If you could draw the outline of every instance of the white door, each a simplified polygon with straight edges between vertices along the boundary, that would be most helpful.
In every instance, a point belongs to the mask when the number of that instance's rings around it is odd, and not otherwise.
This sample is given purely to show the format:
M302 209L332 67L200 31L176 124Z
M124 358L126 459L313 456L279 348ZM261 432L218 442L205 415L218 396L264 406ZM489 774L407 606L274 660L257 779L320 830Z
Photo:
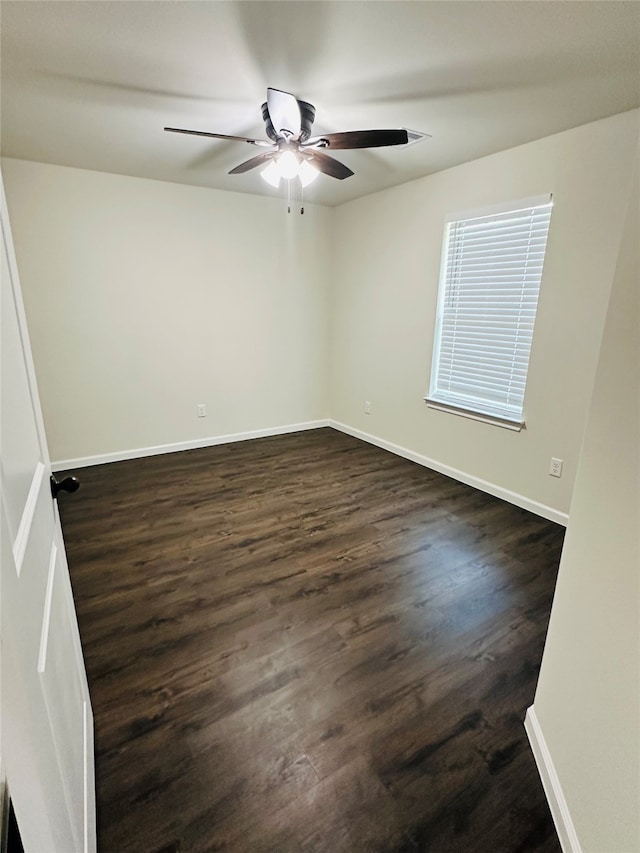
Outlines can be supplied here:
M2 227L0 392L1 596L0 623L1 650L0 671L0 768L6 779L26 853L89 853L96 850L93 719L59 517L50 489L51 473L3 187L0 178Z

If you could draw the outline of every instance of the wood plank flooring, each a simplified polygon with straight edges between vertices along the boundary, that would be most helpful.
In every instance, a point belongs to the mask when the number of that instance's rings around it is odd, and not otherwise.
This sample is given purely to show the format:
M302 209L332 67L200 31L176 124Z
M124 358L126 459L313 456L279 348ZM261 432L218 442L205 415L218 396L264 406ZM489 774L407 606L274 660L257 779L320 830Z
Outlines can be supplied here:
M517 853L560 850L523 727L524 713L533 700L564 531L557 525L329 428L79 470L82 490L59 501L95 717L100 853L301 853Z

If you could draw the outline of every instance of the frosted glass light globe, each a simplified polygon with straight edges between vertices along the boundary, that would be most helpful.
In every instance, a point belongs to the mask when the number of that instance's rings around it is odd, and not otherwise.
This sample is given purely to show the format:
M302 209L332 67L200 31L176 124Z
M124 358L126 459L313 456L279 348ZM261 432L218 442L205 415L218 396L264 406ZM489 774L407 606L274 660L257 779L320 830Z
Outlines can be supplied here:
M303 187L305 187L312 183L319 175L319 171L307 161L305 160L300 164L298 174Z
M285 151L278 159L278 165L281 176L286 179L289 180L295 177L298 173L299 166L298 161L294 153L290 151Z
M271 160L266 168L260 173L262 178L273 187L277 189L279 186L281 177L279 168L275 160Z

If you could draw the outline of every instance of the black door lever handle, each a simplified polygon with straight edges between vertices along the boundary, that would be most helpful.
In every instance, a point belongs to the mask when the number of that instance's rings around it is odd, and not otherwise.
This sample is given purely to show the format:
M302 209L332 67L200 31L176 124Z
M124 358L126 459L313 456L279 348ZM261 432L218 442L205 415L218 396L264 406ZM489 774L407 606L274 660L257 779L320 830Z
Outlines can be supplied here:
M72 493L78 490L80 486L79 480L75 477L67 477L60 481L55 478L55 476L51 475L50 482L51 492L53 499L57 499L59 491L62 491Z

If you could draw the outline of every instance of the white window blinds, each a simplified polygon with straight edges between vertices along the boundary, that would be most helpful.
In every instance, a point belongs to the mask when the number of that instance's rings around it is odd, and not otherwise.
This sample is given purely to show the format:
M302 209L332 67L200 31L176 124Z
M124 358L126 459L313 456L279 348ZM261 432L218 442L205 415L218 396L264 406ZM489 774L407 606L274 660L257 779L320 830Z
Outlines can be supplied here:
M523 422L523 406L528 365L552 206L550 195L447 220L446 224L430 389L428 401L517 424Z

